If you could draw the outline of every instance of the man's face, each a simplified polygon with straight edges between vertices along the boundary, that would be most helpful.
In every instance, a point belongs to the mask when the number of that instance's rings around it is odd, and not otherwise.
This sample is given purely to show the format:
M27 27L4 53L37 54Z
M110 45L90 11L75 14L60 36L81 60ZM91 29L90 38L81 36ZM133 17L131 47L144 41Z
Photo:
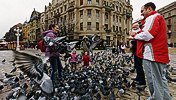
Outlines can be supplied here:
M143 14L144 17L148 16L152 11L153 11L151 7L145 8L144 6L143 13L140 14Z
M144 8L143 12L143 16L146 17L148 14L148 9Z

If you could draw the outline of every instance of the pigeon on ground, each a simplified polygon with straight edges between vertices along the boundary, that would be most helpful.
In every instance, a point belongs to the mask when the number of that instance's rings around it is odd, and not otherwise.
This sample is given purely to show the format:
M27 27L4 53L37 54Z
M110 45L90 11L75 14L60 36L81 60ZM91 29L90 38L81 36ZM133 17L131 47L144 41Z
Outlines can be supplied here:
M0 92L4 87L4 82L3 84L0 80Z
M2 60L3 64L6 60L4 59Z
M10 72L10 73L14 73L17 69L15 66Z
M4 73L6 78L10 78L14 76L15 76L15 75Z

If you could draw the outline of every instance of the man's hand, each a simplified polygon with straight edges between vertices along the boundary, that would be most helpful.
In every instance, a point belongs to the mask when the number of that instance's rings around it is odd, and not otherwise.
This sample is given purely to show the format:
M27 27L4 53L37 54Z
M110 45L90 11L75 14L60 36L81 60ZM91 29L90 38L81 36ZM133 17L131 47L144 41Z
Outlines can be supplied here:
M135 31L134 33L131 29L129 32L130 36L135 37L133 36L137 33Z

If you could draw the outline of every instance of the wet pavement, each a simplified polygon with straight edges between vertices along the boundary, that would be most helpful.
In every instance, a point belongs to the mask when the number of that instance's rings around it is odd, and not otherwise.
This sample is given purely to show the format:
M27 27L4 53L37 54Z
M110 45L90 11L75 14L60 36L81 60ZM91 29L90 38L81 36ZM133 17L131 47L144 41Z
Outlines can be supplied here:
M9 50L5 51L0 51L0 56L1 54L0 59L0 79L3 79L4 75L3 77L3 73L6 73L4 72L8 73L13 69L13 65L11 64L14 64L10 61L13 61L14 57L13 59L13 51ZM169 54L170 60L170 64L171 66L169 67L176 67L176 48L170 48L169 50L170 56ZM170 84L169 82L169 87L171 94L173 98L173 100L176 100L176 83L171 82ZM43 56L44 58L44 53L43 53L38 50L32 49L29 49L25 50L21 50L21 52L24 52L35 55L36 54L40 54L42 58ZM129 97L125 97L125 99L123 99L123 97L119 99L119 98L116 100L126 100L128 98L130 99L128 100L136 100L138 99L138 95L136 93L132 93L134 92L132 88L131 91L132 92L128 92L132 94ZM8 91L9 93L9 91L7 88L6 91L0 91L0 100L5 100L5 96ZM142 93L143 95L142 97L141 95L141 100L146 100L147 96L149 96L148 91L148 89L146 89L146 91ZM4 59L6 60L3 64L2 60ZM175 77L176 79L176 75L172 75L171 73L172 77ZM13 74L18 74L18 72L19 72L18 69L16 73ZM82 53L80 52L82 51L78 51L78 54ZM131 75L134 76L135 76L135 74ZM61 63L64 64L64 62ZM96 50L95 52L97 52Z

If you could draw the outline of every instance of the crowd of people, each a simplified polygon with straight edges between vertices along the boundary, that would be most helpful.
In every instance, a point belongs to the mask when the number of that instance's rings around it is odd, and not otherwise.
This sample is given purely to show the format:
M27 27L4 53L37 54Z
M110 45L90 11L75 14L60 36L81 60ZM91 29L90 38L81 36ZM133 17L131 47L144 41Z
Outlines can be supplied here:
M136 71L137 76L133 79L136 84L141 85L148 85L150 93L150 98L149 96L148 100L171 100L170 92L169 92L167 80L165 77L165 70L166 64L169 64L168 47L167 43L166 24L164 18L160 14L155 11L156 7L154 3L150 2L145 4L145 5L141 7L141 14L144 18L141 21L141 25L137 22L133 23L132 28L130 32L129 31L130 35L129 39L131 39L132 47L132 53L134 57L134 67ZM59 53L55 47L55 43L52 42L52 41L47 44L46 52L45 52L49 59L52 70L51 77L52 80L56 85L55 80L56 80L62 77L61 71L62 73L62 65L59 57ZM47 36L51 39L57 38L59 30L58 25L52 24L49 26L49 31L43 33L43 37ZM75 48L70 55L70 57L69 61L71 65L72 70L77 70L78 54L77 55ZM126 47L124 43L123 43L116 48L114 46L112 49L112 53L116 53L119 54L119 53L123 54L127 53L125 51ZM90 55L88 51L85 51L82 59L83 63L83 66L90 66L89 64L92 60Z

